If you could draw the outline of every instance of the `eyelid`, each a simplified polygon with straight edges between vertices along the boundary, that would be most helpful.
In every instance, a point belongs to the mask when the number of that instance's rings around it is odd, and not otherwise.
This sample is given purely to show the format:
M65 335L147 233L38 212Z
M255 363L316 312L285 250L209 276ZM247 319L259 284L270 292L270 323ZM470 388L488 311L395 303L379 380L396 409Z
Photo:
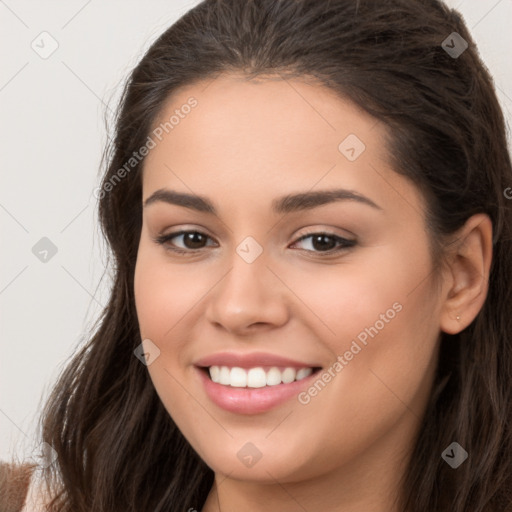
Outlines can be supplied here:
M296 240L297 241L305 236L317 234L323 234L341 239L348 241L356 241L356 235L345 229L344 231L349 235L347 236L340 234L335 231L336 228L314 227L305 228L305 231L301 231ZM348 239L348 236L353 237Z

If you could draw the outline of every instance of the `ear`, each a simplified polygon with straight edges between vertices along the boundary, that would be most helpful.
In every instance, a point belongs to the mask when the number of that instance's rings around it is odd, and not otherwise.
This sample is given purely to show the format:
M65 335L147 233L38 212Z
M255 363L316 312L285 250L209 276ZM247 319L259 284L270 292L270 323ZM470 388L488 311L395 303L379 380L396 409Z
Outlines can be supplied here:
M440 327L443 332L450 334L457 334L470 324L481 309L487 296L489 276L492 258L492 222L486 214L476 214L467 220L465 224L455 235L453 244L454 248L447 258L447 277L445 283L444 302L441 309Z

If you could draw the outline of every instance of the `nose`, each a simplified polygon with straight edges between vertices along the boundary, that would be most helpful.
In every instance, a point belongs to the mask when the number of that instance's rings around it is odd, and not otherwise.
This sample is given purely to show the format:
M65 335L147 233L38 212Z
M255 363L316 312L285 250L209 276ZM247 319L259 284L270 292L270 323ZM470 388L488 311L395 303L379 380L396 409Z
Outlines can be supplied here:
M288 320L289 313L287 288L279 278L274 265L270 265L264 252L255 260L251 262L246 261L235 252L229 262L230 266L229 270L208 295L208 303L205 314L208 321L232 334L240 335L254 333L255 329L269 329L284 325Z

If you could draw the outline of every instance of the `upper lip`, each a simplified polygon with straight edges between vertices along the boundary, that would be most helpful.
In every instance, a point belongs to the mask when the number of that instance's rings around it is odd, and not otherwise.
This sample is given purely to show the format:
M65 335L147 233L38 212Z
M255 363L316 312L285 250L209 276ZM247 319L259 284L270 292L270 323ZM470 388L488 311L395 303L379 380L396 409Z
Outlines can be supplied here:
M261 352L243 353L219 352L199 359L194 364L200 367L221 366L247 368L251 368L261 366L266 366L287 367L300 368L319 367L320 365L307 362L302 362L274 354Z

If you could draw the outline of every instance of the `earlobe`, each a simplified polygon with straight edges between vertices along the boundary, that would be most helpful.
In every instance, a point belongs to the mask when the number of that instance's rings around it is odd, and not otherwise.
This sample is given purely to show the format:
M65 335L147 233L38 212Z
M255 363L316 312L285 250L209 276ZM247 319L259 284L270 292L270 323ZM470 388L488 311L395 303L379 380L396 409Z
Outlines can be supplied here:
M457 334L469 325L481 310L487 296L489 276L492 258L492 223L487 214L476 214L470 218L455 236L453 244L454 248L448 257L448 263L450 278L449 287L445 294L441 312L440 323L441 330L448 334Z

